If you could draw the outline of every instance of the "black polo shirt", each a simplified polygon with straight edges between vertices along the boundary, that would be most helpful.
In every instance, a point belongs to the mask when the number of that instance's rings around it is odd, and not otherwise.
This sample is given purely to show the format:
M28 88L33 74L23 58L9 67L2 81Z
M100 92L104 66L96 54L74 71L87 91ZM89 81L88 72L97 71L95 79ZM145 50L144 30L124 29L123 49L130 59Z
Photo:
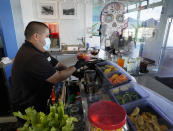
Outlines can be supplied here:
M17 110L25 110L22 108L26 108L30 106L34 106L38 110L44 111L47 101L51 93L51 90L52 84L46 81L46 79L53 75L56 71L55 65L59 62L55 59L56 58L51 57L48 52L44 52L44 53L35 48L30 42L26 41L25 42L19 50L15 58L12 68L12 101L13 107Z

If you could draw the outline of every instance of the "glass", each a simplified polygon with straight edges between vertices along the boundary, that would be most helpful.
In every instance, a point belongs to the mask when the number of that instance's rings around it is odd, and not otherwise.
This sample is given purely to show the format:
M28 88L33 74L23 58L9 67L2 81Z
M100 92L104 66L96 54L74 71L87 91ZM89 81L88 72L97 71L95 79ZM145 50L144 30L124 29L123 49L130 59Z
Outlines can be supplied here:
M133 74L135 70L135 59L134 58L130 58L127 63L127 72L131 74Z
M118 58L117 63L119 66L123 68L124 66L124 62L125 60L121 58Z
M127 68L127 63L129 59L129 57L122 56L124 57L122 57L124 60L124 68Z
M105 58L106 56L105 60L111 60L111 56L109 52L106 52Z

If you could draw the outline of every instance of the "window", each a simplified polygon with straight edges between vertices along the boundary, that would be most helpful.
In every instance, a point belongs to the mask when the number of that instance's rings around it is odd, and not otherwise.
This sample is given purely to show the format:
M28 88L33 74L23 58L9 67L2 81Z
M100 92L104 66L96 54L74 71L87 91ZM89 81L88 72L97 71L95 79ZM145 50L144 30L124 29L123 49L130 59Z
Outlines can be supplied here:
M162 6L158 6L158 7L146 9L147 10L142 10L141 13L140 20L143 21L147 20L151 18L152 18L159 21L160 20L160 16L162 8Z
M128 6L128 10L135 9L136 8L136 4L132 5L130 5Z
M92 32L93 35L99 35L100 19L100 15L103 8L103 6L96 6L98 7L93 7L93 11L92 9L93 17L92 15L93 18L91 19L93 19Z
M161 0L149 0L149 4L157 3L163 1Z
M127 6L125 6L125 12L127 12Z
M137 11L133 11L135 12L132 12L124 14L125 18L125 19L130 18L137 19Z
M143 39L147 40L148 39L152 37L153 37L154 30L158 27L160 20L160 16L162 8L162 6L158 6L160 7L151 8L143 10L141 12L140 18L141 24L139 28L138 35L138 40Z
M141 3L141 6L147 6L147 1L145 1Z
M128 20L128 26L123 32L123 36L126 38L128 38L128 36L132 36L134 39L135 35L135 31L137 26L137 13L139 12L136 11L134 12L127 13L124 15L126 20L127 18Z
M135 9L136 8L136 4L132 4L134 5L129 5L128 8L128 10Z

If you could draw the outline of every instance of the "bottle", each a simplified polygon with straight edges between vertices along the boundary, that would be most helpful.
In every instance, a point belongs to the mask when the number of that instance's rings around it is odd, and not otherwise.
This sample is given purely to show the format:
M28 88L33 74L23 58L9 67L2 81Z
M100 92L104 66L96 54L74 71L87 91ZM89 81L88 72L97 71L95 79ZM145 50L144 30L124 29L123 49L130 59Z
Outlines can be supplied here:
M53 87L52 90L50 98L51 98L53 104L55 104L56 97L55 92L55 87Z
M87 43L86 46L86 50L90 49L89 48L89 43Z

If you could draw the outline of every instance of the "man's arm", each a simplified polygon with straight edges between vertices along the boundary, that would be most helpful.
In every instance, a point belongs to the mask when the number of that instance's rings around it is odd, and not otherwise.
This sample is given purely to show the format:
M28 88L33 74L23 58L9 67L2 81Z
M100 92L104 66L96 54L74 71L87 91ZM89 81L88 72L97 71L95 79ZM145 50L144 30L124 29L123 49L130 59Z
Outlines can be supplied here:
M67 68L63 63L59 62L58 62L56 66L55 66L58 71L61 71L67 69Z
M55 65L58 65L57 64L56 60L55 62L54 62L50 63L49 61L40 55L35 55L29 60L28 61L28 62L30 66L25 67L25 72L29 74L30 74L30 76L38 80L39 81L45 81L49 82L53 84L57 83L66 79L76 71L76 70L85 65L85 62L83 61L77 61L77 63L73 66L69 67L64 70L57 72L55 68ZM56 62L56 63L53 67L53 64L51 63L54 63Z
M66 79L73 74L76 70L75 66L73 66L66 68L66 69L55 73L47 79L45 80L48 82L55 84L62 81Z
M62 63L56 59L54 57L50 56L51 58L51 64L59 71L67 69L67 67Z
M77 61L77 63L73 66L71 66L67 68L64 70L57 72L56 71L53 75L46 79L46 81L51 83L54 84L55 84L66 79L70 76L78 69L85 65L87 63L84 61Z

